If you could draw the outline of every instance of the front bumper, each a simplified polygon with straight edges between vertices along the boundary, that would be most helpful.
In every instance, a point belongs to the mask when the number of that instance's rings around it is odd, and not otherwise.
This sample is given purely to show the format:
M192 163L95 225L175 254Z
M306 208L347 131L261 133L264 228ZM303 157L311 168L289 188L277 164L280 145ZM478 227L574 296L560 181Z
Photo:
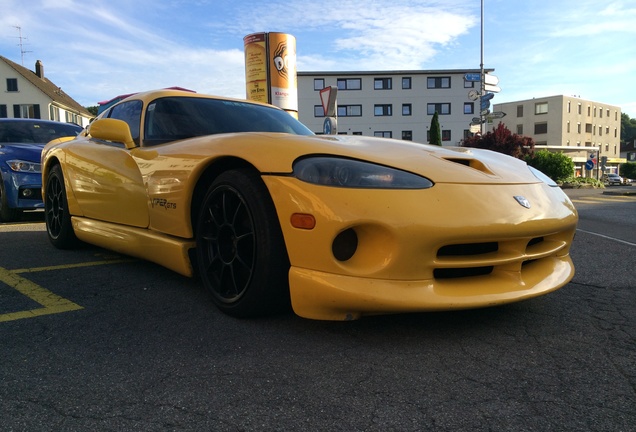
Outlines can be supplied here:
M6 170L2 174L5 188L5 192L8 205L11 208L23 210L39 209L44 207L41 193L42 187L41 178L41 174L37 173L18 173Z
M298 315L309 318L334 320L353 319L369 314L474 308L519 301L558 289L573 278L574 268L569 253L578 218L573 205L561 190L541 183L529 184L478 185L436 184L432 189L391 191L340 189L310 185L287 177L264 177L276 205L291 262L290 287L293 308ZM291 226L290 219L293 213L312 214L317 221L314 230L301 230ZM353 252L342 258L336 251L337 240L345 232L354 233ZM523 196L531 203L530 208L521 207L514 196Z

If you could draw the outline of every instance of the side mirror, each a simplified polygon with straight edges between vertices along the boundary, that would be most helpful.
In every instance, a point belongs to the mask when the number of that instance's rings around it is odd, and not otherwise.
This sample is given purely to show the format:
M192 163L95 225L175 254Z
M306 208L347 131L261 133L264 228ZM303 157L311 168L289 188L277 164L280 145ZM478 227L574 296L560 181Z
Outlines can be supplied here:
M123 143L128 150L137 147L131 135L130 129L127 123L121 120L115 119L106 118L93 121L88 128L88 133L94 138L109 141Z

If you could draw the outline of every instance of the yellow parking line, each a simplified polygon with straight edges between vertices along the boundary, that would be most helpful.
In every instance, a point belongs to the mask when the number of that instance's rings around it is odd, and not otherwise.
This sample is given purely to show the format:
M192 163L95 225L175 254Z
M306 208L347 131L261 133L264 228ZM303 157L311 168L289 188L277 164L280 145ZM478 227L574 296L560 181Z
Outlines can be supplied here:
M66 312L83 309L83 307L69 300L59 296L19 275L22 273L27 273L93 266L99 265L129 262L135 261L131 259L114 259L108 260L97 261L55 266L50 266L26 269L22 269L8 270L0 267L0 283L3 283L14 289L31 300L39 304L43 307L24 311L0 314L0 322L3 322L39 316Z
M55 294L24 278L11 271L0 267L0 281L15 289L22 294L32 300L40 304L42 308L3 314L0 314L0 322L8 321L44 315L83 309L83 307L76 304Z

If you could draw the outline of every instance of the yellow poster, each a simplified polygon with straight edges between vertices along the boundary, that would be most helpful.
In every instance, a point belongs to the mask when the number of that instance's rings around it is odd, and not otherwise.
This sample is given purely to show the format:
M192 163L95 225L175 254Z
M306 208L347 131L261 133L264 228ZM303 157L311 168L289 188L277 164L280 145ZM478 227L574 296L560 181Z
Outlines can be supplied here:
M266 50L266 43L267 33L256 33L244 37L245 70L246 72L246 99L259 102L268 103L268 89L267 72L268 64Z

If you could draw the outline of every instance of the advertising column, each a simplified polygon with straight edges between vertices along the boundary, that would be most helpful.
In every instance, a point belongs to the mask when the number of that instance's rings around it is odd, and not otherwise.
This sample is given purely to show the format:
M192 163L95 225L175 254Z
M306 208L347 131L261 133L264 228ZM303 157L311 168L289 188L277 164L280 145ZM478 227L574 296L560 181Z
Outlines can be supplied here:
M255 33L244 37L245 64L246 76L246 98L250 100L272 104L285 110L297 118L298 107L296 58L296 40L292 35L281 33L269 32L271 33Z

